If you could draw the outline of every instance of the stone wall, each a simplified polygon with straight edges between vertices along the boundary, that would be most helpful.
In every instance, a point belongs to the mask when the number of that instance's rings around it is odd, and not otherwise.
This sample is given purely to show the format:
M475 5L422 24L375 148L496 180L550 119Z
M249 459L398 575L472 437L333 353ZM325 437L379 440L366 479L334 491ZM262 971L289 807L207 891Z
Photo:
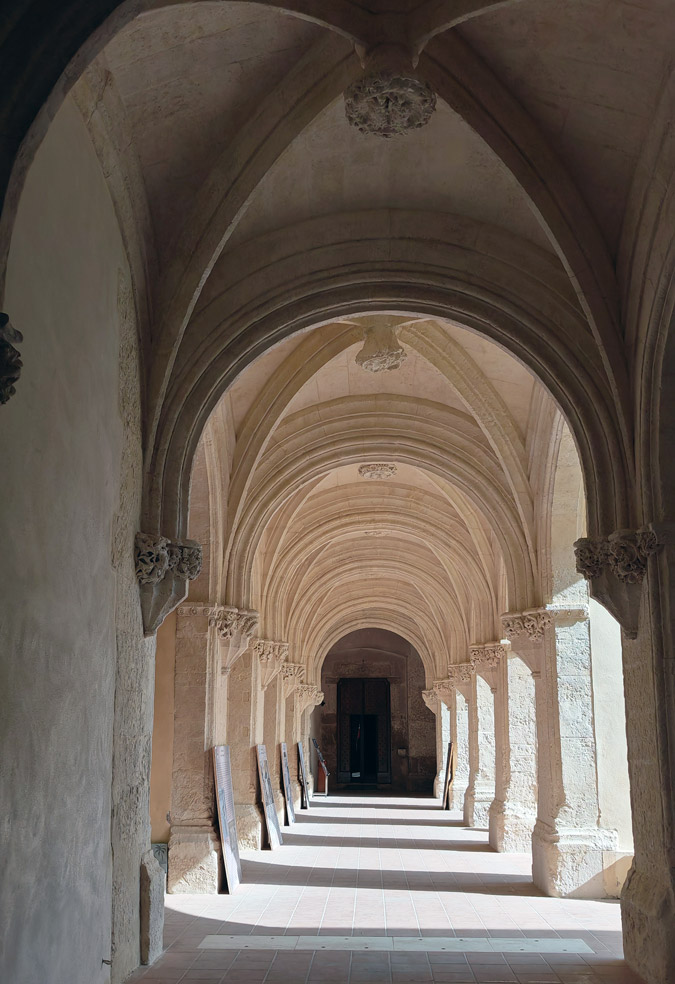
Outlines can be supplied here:
M3 869L0 885L0 979L17 984L107 984L113 959L113 980L122 980L139 963L139 884L142 851L149 846L148 803L153 645L143 640L132 552L140 502L140 435L138 361L127 263L115 215L99 164L77 110L67 101L55 118L28 173L13 232L4 305L26 340L22 343L23 374L15 396L2 409L0 436L3 566L14 574L4 581L0 604L0 658L2 665L0 736L5 753L0 774L0 795L4 816L0 841Z

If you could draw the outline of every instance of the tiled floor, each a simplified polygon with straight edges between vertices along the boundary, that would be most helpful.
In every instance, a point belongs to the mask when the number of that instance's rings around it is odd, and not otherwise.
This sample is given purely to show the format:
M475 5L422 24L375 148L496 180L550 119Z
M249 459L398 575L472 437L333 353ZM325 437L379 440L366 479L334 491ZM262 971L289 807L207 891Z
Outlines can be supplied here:
M165 954L155 965L130 978L152 984L196 982L203 984L311 984L321 982L389 982L454 982L460 984L641 984L622 959L619 907L617 903L553 899L541 896L531 883L529 857L494 853L487 847L487 832L463 828L458 815L441 812L434 800L347 796L315 797L311 811L300 813L295 827L284 829L284 846L273 852L243 853L243 883L233 896L167 896ZM283 949L269 949L269 936L342 938L340 942L325 940L328 949L303 949L319 942L287 940ZM243 950L213 948L207 936L248 936ZM547 952L539 941L554 940L582 952ZM441 938L467 938L466 948L443 950ZM382 949L370 950L364 937L378 937ZM432 937L437 941L430 950L422 940ZM352 944L343 937L359 937Z

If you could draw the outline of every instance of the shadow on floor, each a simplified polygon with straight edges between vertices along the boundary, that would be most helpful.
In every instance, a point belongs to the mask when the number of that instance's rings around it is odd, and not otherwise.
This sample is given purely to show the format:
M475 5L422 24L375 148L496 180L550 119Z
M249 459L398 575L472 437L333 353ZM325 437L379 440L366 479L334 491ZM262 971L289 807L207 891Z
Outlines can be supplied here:
M496 853L487 843L462 842L455 840L430 840L423 839L416 841L410 838L342 836L338 833L333 835L312 835L301 833L293 834L293 828L283 827L284 844L299 846L342 847L394 849L410 851L423 851L428 850L465 852Z
M427 826L448 828L453 827L464 827L463 821L447 819L443 820L441 814L437 819L429 820L412 818L385 819L362 817L324 816L318 816L312 811L308 812L304 811L301 813L296 811L296 823L320 823L336 825L348 824L363 825L403 826L407 829L411 826ZM469 828L473 830L479 828Z
M395 891L418 891L489 895L512 895L538 897L543 896L527 876L445 872L410 871L406 873L387 869L339 869L276 864L271 862L242 859L242 880L248 883L278 885L298 885L318 887L338 887Z

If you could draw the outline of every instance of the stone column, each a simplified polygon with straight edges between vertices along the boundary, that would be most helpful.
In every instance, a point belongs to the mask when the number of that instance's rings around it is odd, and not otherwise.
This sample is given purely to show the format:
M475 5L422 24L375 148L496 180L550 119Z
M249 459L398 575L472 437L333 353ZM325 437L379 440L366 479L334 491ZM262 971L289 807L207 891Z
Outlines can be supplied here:
M534 692L529 672L521 665L532 692L529 707L520 676L509 673L510 643L495 642L470 648L471 662L477 674L485 680L494 695L495 779L495 797L489 810L489 840L492 847L500 851L529 851L531 847L531 836L536 817L536 792L533 796L528 785L535 782L534 766L536 739L534 728ZM532 728L522 730L530 719Z
M169 856L168 891L174 893L217 893L220 885L220 843L214 827L214 790L211 754L212 745L226 741L227 719L227 690L230 671L245 648L257 621L257 613L241 611L228 606L206 605L187 605L179 607L177 616L176 647L174 735L174 758Z
M298 773L297 743L299 738L295 730L295 695L298 687L304 682L305 674L305 665L286 662L282 668L282 700L283 718L280 730L282 736L281 740L287 743L293 802L295 808L300 810L301 796L301 788Z
M616 832L599 826L599 809L597 783L597 762L592 700L590 630L587 607L553 608L533 610L505 617L504 624L515 650L522 654L534 675L538 742L538 811L532 840L533 858L533 878L537 886L549 895L599 898L605 895L603 872L606 851L614 858L619 847Z
M464 821L467 826L488 827L489 811L495 793L494 730L494 706L492 693L484 680L477 676L470 661L449 668L458 691L466 702L468 714L468 750L469 776L463 805Z
M437 798L443 795L444 791L443 786L445 779L445 772L448 744L450 736L449 723L449 710L440 698L436 689L422 691L423 700L427 707L435 716L436 757L437 765L433 788L433 795Z
M303 744L303 748L310 795L313 791L313 775L310 765L309 719L314 707L319 706L324 699L324 695L317 685L301 684L296 687L295 694L295 715L294 732L298 736L297 740Z
M454 781L450 798L450 810L463 811L464 800L469 783L469 744L468 721L468 706L463 695L457 688L458 673L456 667L449 666L449 678L435 682L435 688L442 702L448 710L450 735L455 745L456 765Z

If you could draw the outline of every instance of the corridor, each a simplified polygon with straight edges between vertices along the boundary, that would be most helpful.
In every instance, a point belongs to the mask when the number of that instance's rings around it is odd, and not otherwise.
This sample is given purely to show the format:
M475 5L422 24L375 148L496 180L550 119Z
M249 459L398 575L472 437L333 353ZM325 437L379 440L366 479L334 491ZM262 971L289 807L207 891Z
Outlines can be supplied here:
M155 984L249 982L257 984L299 984L303 982L452 982L456 984L642 984L622 959L619 903L546 898L531 885L529 856L493 852L487 845L487 831L463 827L459 813L441 812L435 800L345 794L313 798L311 811L299 812L295 826L284 829L284 846L273 852L242 852L244 882L233 896L167 895L164 956L129 980Z

